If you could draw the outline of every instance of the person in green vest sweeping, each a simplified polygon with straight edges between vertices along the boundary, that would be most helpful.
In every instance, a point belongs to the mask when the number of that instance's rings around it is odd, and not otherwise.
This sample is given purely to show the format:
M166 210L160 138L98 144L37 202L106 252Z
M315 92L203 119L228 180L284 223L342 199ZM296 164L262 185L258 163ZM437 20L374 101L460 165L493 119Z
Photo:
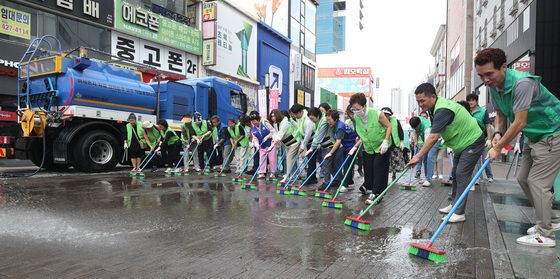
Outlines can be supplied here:
M452 186L452 203L446 207L439 209L440 213L447 214L467 187L471 180L473 171L481 155L484 148L485 138L475 119L471 115L469 111L458 103L437 96L436 91L433 85L429 83L423 83L416 88L415 93L418 104L423 111L427 111L432 118L432 124L429 136L425 139L424 144L421 150L411 158L408 165L413 166L418 163L423 156L427 154L438 141L440 136L454 152L453 165L452 171L454 178ZM465 221L465 209L468 196L457 208L454 214L450 217L449 222L453 223Z
M244 123L248 122L246 121L246 115L241 115L237 124L234 118L228 118L228 127L227 129L230 137L229 137L232 148L234 148L234 154L231 159L236 158L236 170L240 171L244 164L248 155L249 147L249 139L247 131Z
M366 200L366 204L371 204L376 197L386 189L388 181L390 159L391 153L389 140L391 136L392 130L391 124L389 120L381 111L374 108L366 108L367 101L366 97L362 92L352 95L349 101L355 116L356 131L360 140L363 144L364 176L364 184L359 189L362 195L366 195L368 191L372 192Z
M145 140L147 144L148 148L150 152L156 152L152 160L149 164L151 164L152 172L156 171L160 161L160 157L158 147L159 147L159 143L161 139L161 135L158 129L154 125L151 121L146 120L142 123L142 127L144 131L143 134Z
M496 109L497 114L495 118L495 132L492 140L493 146L488 152L488 157L494 160L499 158L502 148L522 132L525 138L520 169L517 178L519 184L534 207L537 223L527 231L527 235L517 239L517 244L542 247L555 247L555 238L554 231L560 230L560 216L556 215L552 209L552 202L553 196L551 189L560 169L560 102L541 82L541 77L507 68L507 59L503 50L495 48L487 48L478 53L475 59L476 72L489 89L491 102ZM500 133L505 126L502 121L508 120L511 124L504 134Z
M188 161L190 157L190 151L194 149L195 145L191 143L195 134L194 130L192 126L192 118L189 113L185 113L180 121L183 123L181 127L181 138L182 148L184 153L183 160L183 171L188 172L189 166L189 162Z
M313 139L314 129L314 124L307 115L307 111L303 105L299 104L294 104L290 109L290 113L294 114L294 118L297 124L298 132L302 138L300 143L298 152L300 159L297 164L298 165L302 164L304 156L309 148ZM308 180L308 184L316 184L318 180L314 177ZM310 174L313 170L310 171L309 163L305 173ZM282 180L282 183L285 183L285 180Z
M133 167L132 172L139 172L139 166L144 155L144 149L146 146L146 142L143 136L144 131L141 123L137 122L136 114L131 113L128 118L128 122L129 122L126 126L127 133L126 134L126 138L124 142L124 147L128 152L129 157Z
M193 116L194 116L194 122L193 120L192 125L195 135L193 135L193 139L199 143L197 158L198 162L198 167L195 167L195 169L198 173L201 169L205 169L205 156L208 157L211 155L213 146L212 135L212 125L209 121L202 119L202 115L198 112L195 112Z
M214 144L213 148L216 149L216 154L211 158L210 162L210 166L213 168L218 165L222 165L221 171L224 173L231 173L230 163L232 158L226 158L230 152L232 147L229 138L228 126L222 123L220 118L217 114L211 117L212 126L213 126L212 132L212 136Z
M296 126L295 128L290 119L284 115L277 109L273 109L270 114L272 122L278 127L272 137L272 145L280 146L277 145L281 144L285 147L286 157L286 164L289 168L296 159L297 161L299 147L299 143L301 139L298 135L298 131ZM285 179L289 175L286 170L283 179Z
M476 173L483 163L486 157L487 153L487 149L491 148L491 141L489 137L492 135L492 128L490 124L491 122L488 111L478 105L478 95L473 93L468 95L466 99L469 105L470 111L473 117L476 119L479 126L482 130L484 135L486 138L486 147L484 150L480 160L478 162L474 172ZM493 183L493 175L491 165L489 163L485 169L486 176L489 183ZM476 188L473 187L471 190Z
M161 118L157 123L158 129L160 130L161 138L160 144L163 163L166 168L165 173L170 173L174 170L172 169L179 158L179 152L181 144L178 136L176 132L170 128L166 120Z

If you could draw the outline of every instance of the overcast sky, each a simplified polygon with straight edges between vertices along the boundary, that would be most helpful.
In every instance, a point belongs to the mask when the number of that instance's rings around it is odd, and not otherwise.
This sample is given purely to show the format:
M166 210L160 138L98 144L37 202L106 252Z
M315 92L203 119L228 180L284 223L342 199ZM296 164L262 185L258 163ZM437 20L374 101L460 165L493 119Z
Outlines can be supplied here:
M376 107L390 105L389 97L391 88L399 87L407 94L425 79L434 60L429 52L440 24L444 24L446 19L446 1L442 0L363 0L364 8L364 33L368 43L355 44L356 49L360 55L356 56L358 66L367 60L372 69L374 76L380 79L379 101ZM347 32L359 32L355 29L351 30ZM403 94L403 102L407 101Z

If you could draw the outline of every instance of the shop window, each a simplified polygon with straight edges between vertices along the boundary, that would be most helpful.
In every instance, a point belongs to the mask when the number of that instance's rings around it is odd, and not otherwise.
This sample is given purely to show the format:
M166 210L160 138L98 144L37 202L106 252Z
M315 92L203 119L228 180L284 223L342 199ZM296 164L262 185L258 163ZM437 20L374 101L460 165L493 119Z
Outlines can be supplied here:
M235 90L231 90L230 93L231 99L231 103L233 107L242 111L243 111L242 106L242 100L241 96L242 96L240 92Z

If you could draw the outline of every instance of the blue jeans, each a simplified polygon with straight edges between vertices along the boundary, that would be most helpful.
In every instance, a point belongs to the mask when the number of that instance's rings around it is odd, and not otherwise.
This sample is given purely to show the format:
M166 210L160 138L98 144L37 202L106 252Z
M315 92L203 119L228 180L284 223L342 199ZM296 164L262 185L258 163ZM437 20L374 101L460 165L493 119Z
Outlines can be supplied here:
M476 165L475 169L473 173L473 178L475 173L477 173L481 166L484 162L486 158L488 150L485 147ZM491 166L489 163L485 169L486 177L488 178L492 178L493 180L493 174ZM482 175L481 176L482 178Z
M426 179L426 180L431 182L434 170L434 168L436 164L437 154L440 148L441 142L441 140L438 140L432 147L428 153L427 158L427 164L425 173Z
M427 156L424 156L417 165L416 168L416 176L420 177L421 175L422 163L424 166L424 172L426 177L427 175ZM420 151L423 145L419 145L416 147L415 154L416 154Z

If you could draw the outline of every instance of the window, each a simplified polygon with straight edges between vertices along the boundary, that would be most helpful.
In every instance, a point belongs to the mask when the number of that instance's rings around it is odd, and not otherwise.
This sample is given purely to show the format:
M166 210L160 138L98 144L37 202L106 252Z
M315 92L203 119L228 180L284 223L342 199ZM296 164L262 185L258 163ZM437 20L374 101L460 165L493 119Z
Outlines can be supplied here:
M301 48L305 48L305 33L300 31L300 46Z
M509 46L518 38L519 32L519 18L515 19L512 24L508 27L506 36L507 46Z
M296 46L299 46L300 44L300 24L293 18L291 18L290 35L290 39L292 40L292 44Z
M529 6L524 10L523 15L523 32L527 31L530 27L530 6Z
M296 17L294 18L299 18L301 12L300 11L301 4L301 0L291 0L291 16Z
M344 11L346 8L346 3L345 1L342 1L338 2L334 2L333 5L333 11Z
M306 7L305 20L304 22L305 28L312 32L314 34L315 34L316 22L316 9L315 5L310 3L306 3Z
M240 110L241 111L243 111L242 100L242 94L239 92L235 90L231 90L230 92L231 98L231 103L233 107Z

